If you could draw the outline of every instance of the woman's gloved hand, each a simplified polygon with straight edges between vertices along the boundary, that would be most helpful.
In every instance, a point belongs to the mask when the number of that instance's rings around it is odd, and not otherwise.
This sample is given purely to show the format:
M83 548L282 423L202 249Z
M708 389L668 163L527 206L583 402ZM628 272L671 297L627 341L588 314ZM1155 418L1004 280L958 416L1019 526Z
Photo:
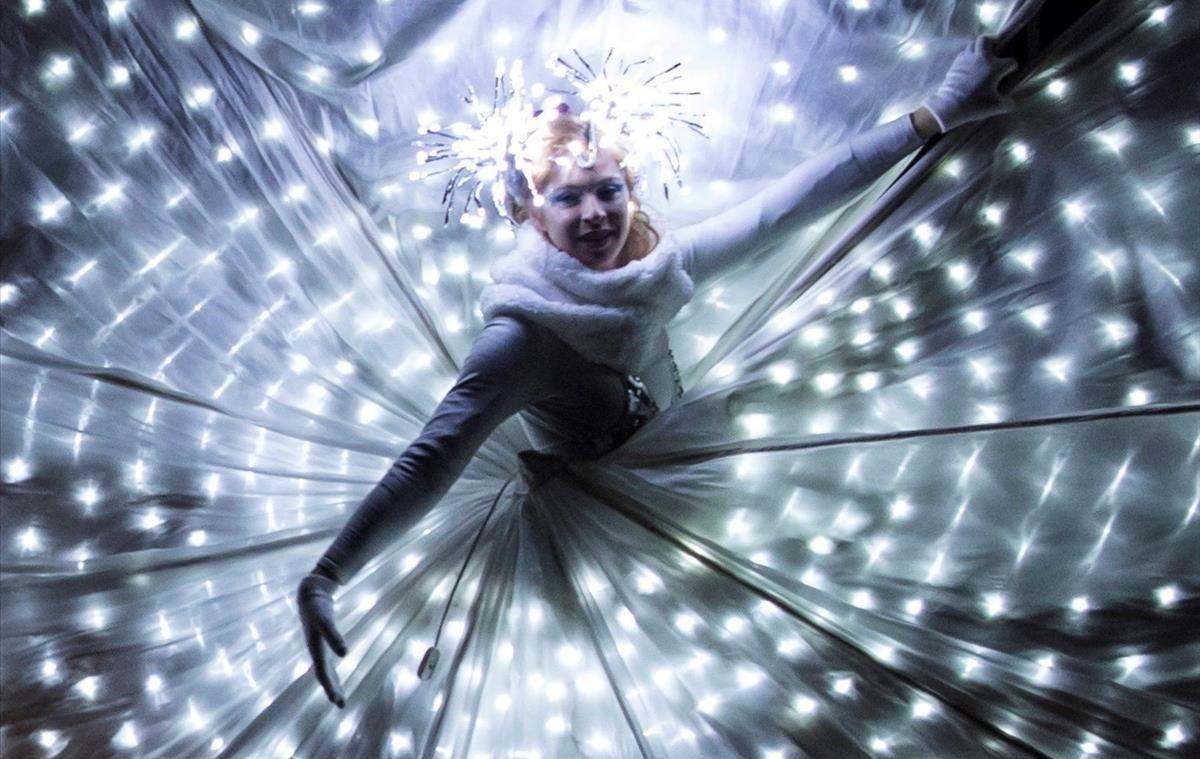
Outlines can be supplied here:
M957 55L936 92L921 104L932 114L944 132L961 125L1011 110L1013 106L1011 98L998 91L1000 81L1018 68L1018 62L1011 58L997 58L994 53L996 39L980 35Z
M297 596L298 609L304 632L306 643L312 659L314 672L330 701L340 708L344 708L345 700L333 663L326 658L325 642L340 657L344 657L348 649L334 622L333 613L334 604L332 595L338 584L333 579L319 574L308 574L300 583Z

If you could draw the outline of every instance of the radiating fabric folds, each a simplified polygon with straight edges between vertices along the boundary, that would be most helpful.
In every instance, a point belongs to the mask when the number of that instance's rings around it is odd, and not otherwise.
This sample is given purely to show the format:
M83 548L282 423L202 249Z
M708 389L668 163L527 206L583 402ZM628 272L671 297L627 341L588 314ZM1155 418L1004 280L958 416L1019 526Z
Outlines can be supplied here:
M515 243L504 221L442 227L441 185L410 180L419 130L471 118L460 97L468 83L487 93L498 58L524 58L530 83L549 56L574 49L594 58L613 45L683 66L703 95L710 138L682 137L684 190L643 199L663 230L708 219L815 153L916 107L968 39L1002 29L1013 2L819 1L675 4L646 2L69 2L24 0L1 10L3 203L0 209L0 743L6 756L893 756L1195 754L1200 734L1197 627L1200 616L1200 110L1200 16L1188 2L1108 0L1059 38L1015 91L1016 111L955 135L910 170L911 192L831 261L826 255L871 213L903 166L821 219L699 287L669 329L686 392L614 452L502 497L453 600L436 677L424 683L415 674L474 533L531 440L516 418L501 425L436 508L340 591L336 611L351 652L338 664L348 708L332 708L312 676L292 598L296 584L448 389L483 319L477 305L492 263Z

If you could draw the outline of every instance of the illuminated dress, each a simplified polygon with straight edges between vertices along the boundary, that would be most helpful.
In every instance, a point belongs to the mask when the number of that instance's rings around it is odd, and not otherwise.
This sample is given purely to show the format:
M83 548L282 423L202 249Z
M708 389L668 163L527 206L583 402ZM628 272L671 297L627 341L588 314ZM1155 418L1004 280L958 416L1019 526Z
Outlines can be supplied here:
M764 192L722 214L668 236L645 258L608 272L593 272L544 241L528 224L520 230L518 247L492 269L498 283L483 293L485 316L491 316L464 362L462 373L421 433L398 458L318 564L343 584L400 532L415 523L449 488L482 443L503 420L521 411L540 455L525 458L553 468L574 459L593 459L611 451L683 392L664 325L691 297L694 285L761 245L762 238L787 232L865 188L922 141L906 116L863 134L793 169ZM540 479L547 473L525 470L526 478ZM614 313L601 316L597 312L615 304Z
M688 156L687 188L660 209L667 220L692 220L766 185L815 149L836 165L847 153L823 149L915 104L965 39L996 28L1012 3L713 3L689 17L670 4L324 3L9 2L0 11L5 77L0 115L5 201L0 223L0 733L4 756L493 757L1092 756L1195 755L1200 728L1195 632L1200 594L1200 308L1199 125L1188 104L1200 65L1200 17L1187 2L1108 1L1031 66L1013 115L945 135L883 192L895 170L858 197L761 252L739 247L717 277L694 271L696 294L669 325L685 394L675 399L669 363L637 369L658 410L618 445L649 405L622 372L582 364L551 331L499 315L485 330L501 343L512 328L604 394L595 417L559 427L571 409L528 409L496 427L422 521L378 530L387 547L336 594L347 708L333 708L315 682L296 612L296 586L400 450L418 438L486 320L475 310L491 264L514 246L503 219L443 227L435 182L404 183L421 126L472 118L458 94L515 51L561 52L576 40L598 45L596 24L695 53L723 126ZM440 665L427 682L416 671L447 606ZM560 456L541 430L579 432L583 455Z

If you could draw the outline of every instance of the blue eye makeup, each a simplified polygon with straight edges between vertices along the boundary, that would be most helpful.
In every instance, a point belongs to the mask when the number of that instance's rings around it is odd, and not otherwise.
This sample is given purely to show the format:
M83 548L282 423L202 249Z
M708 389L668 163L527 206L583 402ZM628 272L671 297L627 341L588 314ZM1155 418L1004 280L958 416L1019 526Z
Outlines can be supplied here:
M556 205L565 206L570 206L578 203L584 193L576 188L565 188L550 195L549 200ZM594 192L601 201L607 202L617 198L624 192L625 186L623 182L617 181L612 181L597 186Z

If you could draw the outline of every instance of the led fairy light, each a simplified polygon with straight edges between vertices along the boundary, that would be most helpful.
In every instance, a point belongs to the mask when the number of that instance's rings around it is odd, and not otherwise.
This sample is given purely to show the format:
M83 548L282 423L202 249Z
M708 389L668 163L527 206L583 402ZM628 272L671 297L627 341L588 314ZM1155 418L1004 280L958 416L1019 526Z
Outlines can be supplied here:
M589 125L587 144L571 144L568 149L582 168L594 164L597 150L619 146L627 150L623 163L639 177L655 163L661 163L664 193L669 193L668 177L680 186L682 165L678 143L672 134L682 127L703 135L699 115L685 109L681 99L696 96L697 92L679 90L681 63L647 74L643 69L652 63L651 59L614 63L611 49L598 71L576 51L577 65L558 57L551 64L552 71L573 89L556 91L541 103L548 109L535 109L531 98L543 88L526 86L523 60L497 62L490 108L483 105L472 87L465 97L476 123L457 122L443 127L434 117L422 118L419 133L434 138L416 140L418 166L449 162L446 168L413 171L412 178L421 180L444 173L451 174L441 198L445 208L444 223L448 223L461 193L465 197L458 208L459 220L477 227L480 220L471 211L482 211L486 198L500 215L508 218L507 201L516 200L539 206L544 202L532 180L541 154L540 130L558 113L570 112L561 95L575 96L586 104L579 118Z
M679 146L673 135L681 127L702 135L701 115L685 109L682 99L697 97L699 92L676 89L683 84L680 62L646 76L642 68L653 63L647 58L625 64L623 60L613 61L613 51L609 50L598 73L576 50L577 66L559 57L554 70L575 86L575 94L587 105L580 118L597 126L603 137L600 144L588 146L592 160L597 147L610 147L605 141L620 140L623 145L633 148L624 161L639 175L652 159L658 157L680 185L681 160ZM664 182L664 193L669 186Z
M418 133L431 135L441 140L417 140L414 145L425 148L417 153L417 164L422 165L451 160L452 167L428 172L416 171L415 178L423 179L447 172L453 172L446 185L442 200L446 208L444 221L448 222L459 190L466 192L461 214L465 215L471 207L483 207L482 192L489 191L491 201L499 213L504 213L504 196L509 190L504 185L505 173L511 168L522 172L531 165L527 144L537 128L538 122L529 103L524 77L524 63L518 59L506 68L504 59L497 61L491 108L487 109L480 103L473 88L469 88L466 99L478 124L470 125L460 121L444 129L435 121L423 123Z

